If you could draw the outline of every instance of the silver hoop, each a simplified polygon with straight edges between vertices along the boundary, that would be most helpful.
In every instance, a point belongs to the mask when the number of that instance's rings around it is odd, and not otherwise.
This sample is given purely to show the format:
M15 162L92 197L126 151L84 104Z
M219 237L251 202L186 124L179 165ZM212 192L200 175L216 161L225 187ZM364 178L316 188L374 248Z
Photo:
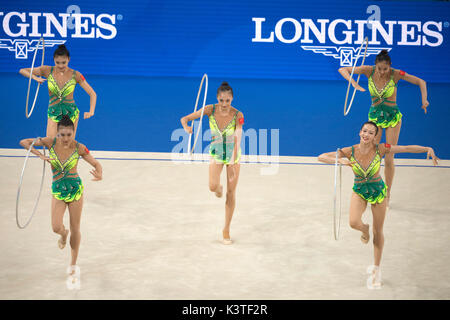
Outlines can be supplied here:
M196 134L192 148L193 149L190 148L191 142L192 133L189 134L188 147L188 152L189 156L191 156L195 148L199 133L201 129L204 110L206 102L208 87L208 77L206 73L205 73L202 78L198 92L196 101L194 109L194 114L197 110L197 109L199 98L203 85L204 81L206 80L205 84L205 88L203 101L203 105L201 114ZM192 122L191 129L193 128L194 124L194 119Z
M340 149L338 148L336 152L335 169L334 193L333 219L333 232L335 240L339 240L340 229L340 225L342 209L342 166L339 162L339 153ZM337 197L338 199L337 193L339 193L339 212L337 212Z
M349 80L346 96L344 106L344 116L346 116L349 112L351 108L355 95L356 91L355 87L353 92L351 100L347 108L347 105L348 97L352 79L356 65L358 60L361 55L361 51L364 45L365 44L366 44L362 62L361 65L364 65L365 58L367 53L368 45L368 37L366 37L359 48L357 52L358 52L354 62ZM357 83L358 85L361 74L359 74L357 78L356 85Z
M31 221L36 211L39 201L43 186L43 181L44 183L46 161L43 161L43 167L39 193L36 201L31 215L27 222L23 225L20 224L19 219L19 202L21 190L22 183L25 170L31 151L34 145L40 138L39 136L38 138L34 139L26 155L20 179L17 193L16 204L16 220L17 226L21 229L22 229L26 228ZM46 155L45 148L45 146L43 146L44 153L44 157Z
M40 85L39 81L38 84L33 102L30 112L28 112L28 108L29 100L30 89L33 72L36 57L38 49L40 48L42 49L42 53L41 66L42 67L44 62L45 48L45 42L44 38L40 38L35 48L35 52L33 57L32 64L30 72L26 102L26 116L28 119L31 115L34 109L38 94L40 86ZM40 47L39 45L42 41L42 46Z

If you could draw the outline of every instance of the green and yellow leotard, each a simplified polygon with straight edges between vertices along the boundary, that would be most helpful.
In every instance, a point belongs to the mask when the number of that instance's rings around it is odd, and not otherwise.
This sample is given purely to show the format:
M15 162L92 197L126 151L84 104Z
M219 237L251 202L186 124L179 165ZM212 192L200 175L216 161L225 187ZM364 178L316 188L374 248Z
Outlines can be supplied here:
M76 171L74 172L70 172L77 164L80 157L78 151L79 143L77 142L75 150L69 158L62 163L54 149L56 141L56 137L53 142L52 146L49 150L49 157L53 160L50 160L53 174L52 193L55 198L67 202L72 202L80 199L83 193L84 187L81 180Z
M213 105L212 113L209 117L209 123L211 131L211 141L209 154L217 161L226 164L230 164L231 157L235 146L235 141L236 119L239 111L236 112L232 119L226 127L221 131L218 126L214 115L215 111L215 105ZM235 157L234 163L238 163L241 155L241 150L238 146L238 153Z
M395 101L388 100L394 93L397 86L394 80L394 71L392 70L390 79L385 86L381 91L377 88L374 82L372 77L374 73L375 67L374 66L371 74L368 79L368 85L370 94L373 99L372 104L370 108L368 117L370 121L374 122L379 126L383 128L391 127L395 127L401 120L402 116L397 105Z
M369 165L366 169L363 168L355 157L354 154L354 146L352 146L352 153L350 159L351 162L354 162L352 167L355 177L353 191L371 204L382 203L386 195L387 187L382 179L378 174L380 168L382 157L379 151L378 145L376 145L376 152L374 157Z
M48 85L48 89L50 94L50 98L48 112L48 117L54 121L59 122L63 115L68 115L74 123L77 119L79 114L79 110L75 104L73 99L66 98L67 96L73 93L77 83L75 77L75 71L73 71L72 77L60 88L57 83L53 76L53 65L51 71L47 79Z

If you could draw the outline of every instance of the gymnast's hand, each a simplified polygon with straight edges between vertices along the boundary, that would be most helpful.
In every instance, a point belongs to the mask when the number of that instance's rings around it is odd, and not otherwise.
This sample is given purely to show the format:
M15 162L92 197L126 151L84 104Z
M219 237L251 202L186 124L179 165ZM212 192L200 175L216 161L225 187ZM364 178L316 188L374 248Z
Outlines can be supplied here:
M349 166L351 167L353 166L355 162L353 161L348 160L350 159L344 158L339 158L338 162L343 165Z
M185 132L189 133L187 134L192 134L192 127L188 126L184 127Z
M98 181L102 180L102 172L100 172L96 170L91 170L90 172L94 177L95 178L91 180L93 181Z
M422 102L422 107L420 108L424 109L424 113L427 114L427 107L429 106L429 102L426 100Z
M85 112L84 115L84 119L88 119L94 115L94 112Z
M51 163L52 159L53 161L54 159L48 157L42 154L40 154L39 157L40 159L48 162Z
M363 92L367 91L363 88L358 84L355 83L357 82L353 83L352 83L354 88L359 91Z
M44 83L46 80L46 78L36 76L32 76L34 77L32 78L40 84Z
M427 157L427 161L431 156L432 161L435 166L438 165L438 160L440 160L435 154L433 149L430 147L429 149L428 147Z

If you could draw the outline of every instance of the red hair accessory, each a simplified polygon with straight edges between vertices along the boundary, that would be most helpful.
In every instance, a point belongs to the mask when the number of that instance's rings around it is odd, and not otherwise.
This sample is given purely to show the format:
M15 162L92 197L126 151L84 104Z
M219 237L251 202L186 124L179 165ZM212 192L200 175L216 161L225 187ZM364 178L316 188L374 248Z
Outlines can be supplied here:
M402 76L404 76L406 72L402 70L400 70L399 74Z
M241 125L244 124L244 118L243 117L239 119L239 122Z
M391 145L386 143L384 144L386 148L391 148Z

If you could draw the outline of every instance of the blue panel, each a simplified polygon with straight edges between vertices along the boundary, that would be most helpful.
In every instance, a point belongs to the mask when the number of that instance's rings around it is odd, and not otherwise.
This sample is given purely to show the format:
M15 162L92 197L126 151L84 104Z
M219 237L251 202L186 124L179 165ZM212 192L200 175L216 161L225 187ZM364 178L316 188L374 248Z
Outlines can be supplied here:
M450 6L449 2L355 1L333 1L329 0L309 1L287 0L279 2L264 0L240 1L236 0L220 1L193 0L189 1L84 1L78 0L75 9L70 1L46 1L44 6L32 1L12 1L2 4L0 14L0 63L2 72L14 72L20 67L30 64L35 44L31 41L43 36L50 46L52 41L65 41L73 56L72 65L86 74L113 74L147 76L198 76L205 72L214 77L296 79L334 80L340 78L335 69L347 63L343 54L351 52L350 63L356 56L355 50L360 46L359 42L365 35L369 38L371 52L367 59L367 64L373 64L375 55L381 48L389 48L392 57L393 66L421 76L429 82L448 82L450 69L446 56L449 51L449 26ZM28 59L15 59L25 42L28 50ZM54 47L49 47L45 63L51 64ZM380 23L375 26L366 23L375 19ZM65 25L64 20L72 13ZM271 38L271 42L261 42Z

